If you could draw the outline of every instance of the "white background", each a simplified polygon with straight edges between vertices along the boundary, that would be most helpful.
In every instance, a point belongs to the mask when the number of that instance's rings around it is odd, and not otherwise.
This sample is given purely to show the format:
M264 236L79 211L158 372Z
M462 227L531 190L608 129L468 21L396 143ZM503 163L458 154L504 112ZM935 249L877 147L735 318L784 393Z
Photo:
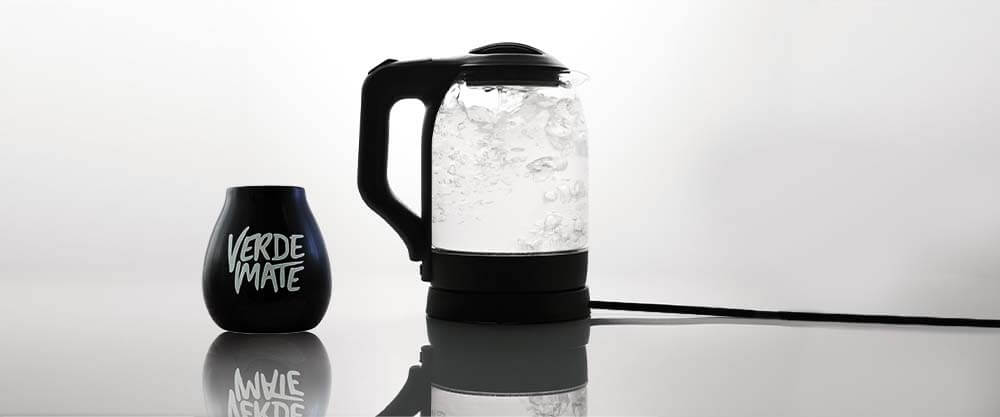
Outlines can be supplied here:
M424 288L397 235L362 203L355 185L360 86L367 71L387 57L405 59L456 55L486 43L517 40L540 48L591 77L581 89L591 134L591 285L594 298L812 310L1000 316L1000 192L1000 70L1000 2L889 1L447 2L315 2L119 1L65 2L0 0L0 217L0 280L82 281L95 286L114 281L183 283L196 298L205 246L228 185L291 184L304 186L325 236L334 268L334 314L345 299L360 306L395 306L401 314L420 314ZM405 102L393 113L391 177L398 194L412 204L418 201L419 104Z

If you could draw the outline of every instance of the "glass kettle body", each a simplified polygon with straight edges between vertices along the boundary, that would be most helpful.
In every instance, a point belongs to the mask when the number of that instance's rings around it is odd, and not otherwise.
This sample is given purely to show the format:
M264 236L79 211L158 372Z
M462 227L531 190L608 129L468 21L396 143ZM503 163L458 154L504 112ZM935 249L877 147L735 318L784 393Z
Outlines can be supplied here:
M359 189L365 202L394 228L406 244L411 260L420 261L422 279L431 283L426 313L433 318L475 322L524 323L572 320L590 316L586 280L588 225L587 132L580 101L574 88L576 76L555 59L528 45L502 42L474 49L467 55L454 58L407 61L387 60L370 71L363 87L358 176ZM392 195L386 177L389 111L396 101L411 98L421 99L426 108L422 133L421 216L410 211Z
M471 85L464 80L459 80L449 88L436 115L431 143L431 250L459 253L536 255L585 250L587 243L587 133L580 102L570 83L562 80L556 85Z

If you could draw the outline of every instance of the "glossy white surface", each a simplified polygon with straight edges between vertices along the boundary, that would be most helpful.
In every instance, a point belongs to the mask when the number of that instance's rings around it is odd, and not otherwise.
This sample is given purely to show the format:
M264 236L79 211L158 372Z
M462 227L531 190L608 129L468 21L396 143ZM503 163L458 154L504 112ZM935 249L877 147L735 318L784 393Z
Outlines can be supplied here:
M506 8L554 18L551 25L497 17L496 2L331 2L62 0L0 1L0 190L0 414L203 415L202 370L207 350L220 333L205 313L199 283L205 247L228 185L291 184L303 186L325 237L333 268L333 309L314 333L327 349L331 373L327 413L372 416L397 394L427 337L422 313L425 290L397 235L362 203L355 185L360 86L367 71L382 60L451 56L494 41L520 41L536 46L591 77L580 89L589 128L589 284L596 299L838 312L950 315L1000 318L1000 193L996 192L1000 169L1000 47L1000 2L886 0L732 2L727 0L606 2L506 0ZM652 326L598 326L589 338L589 415L814 416L992 416L1000 414L1000 332L992 330L793 325L686 319ZM419 137L423 107L404 101L392 113L389 177L396 193L411 207L419 207Z
M873 415L886 416L994 416L1000 411L995 392L1000 380L1000 330L832 325L786 325L774 322L746 322L714 319L661 317L643 325L602 325L592 327L588 349L588 415L813 416ZM208 347L221 331L213 325L203 307L197 279L175 277L146 282L132 282L125 277L84 276L60 283L37 275L30 284L10 283L0 295L0 368L6 377L0 380L0 414L205 415L202 371ZM421 292L406 290L377 294L360 284L335 286L332 312L313 333L323 342L330 361L328 415L375 415L394 397L406 380L408 367L418 364L420 348L427 343ZM604 317L640 317L632 314L600 314ZM393 304L391 308L378 308L381 302Z

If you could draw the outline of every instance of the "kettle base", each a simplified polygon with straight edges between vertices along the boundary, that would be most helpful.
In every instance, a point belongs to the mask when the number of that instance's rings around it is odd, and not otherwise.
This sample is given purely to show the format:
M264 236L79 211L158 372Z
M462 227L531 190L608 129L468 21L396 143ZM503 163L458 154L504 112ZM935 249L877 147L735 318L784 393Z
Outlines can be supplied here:
M429 288L426 312L428 316L435 319L475 323L514 324L534 324L585 319L590 317L589 299L589 290L585 287L576 290L552 292L499 293L495 292L466 292L446 290L435 288Z

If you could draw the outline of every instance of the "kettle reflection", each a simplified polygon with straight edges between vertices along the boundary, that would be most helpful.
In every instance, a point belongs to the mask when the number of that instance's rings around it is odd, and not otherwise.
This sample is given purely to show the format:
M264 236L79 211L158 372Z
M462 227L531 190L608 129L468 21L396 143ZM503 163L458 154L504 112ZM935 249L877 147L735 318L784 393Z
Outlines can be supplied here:
M590 325L588 320L558 323L529 325L479 325L427 319L427 329L430 345L421 348L420 365L411 367L407 381L397 396L379 415L388 416L412 416L418 413L424 416L585 416L587 412L586 386L587 382L587 346Z
M258 416L281 417L325 416L330 387L330 371L329 360L324 346L316 336L308 332L281 334L249 334L226 332L216 338L207 353L203 370L203 386L208 416L245 417Z

